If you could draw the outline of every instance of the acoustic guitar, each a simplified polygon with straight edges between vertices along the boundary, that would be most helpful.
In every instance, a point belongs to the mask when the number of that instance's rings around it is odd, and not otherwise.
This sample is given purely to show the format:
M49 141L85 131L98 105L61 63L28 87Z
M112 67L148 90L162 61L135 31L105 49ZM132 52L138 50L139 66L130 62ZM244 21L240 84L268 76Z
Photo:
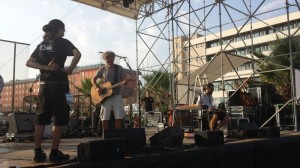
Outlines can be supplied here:
M99 90L93 87L91 89L91 97L92 103L96 105L99 104L103 104L108 97L112 96L113 92L113 88L114 88L122 84L123 82L124 81L120 82L116 84L112 85L111 82L107 82L103 83L101 89L102 87L102 91L99 95L98 91ZM132 79L130 80L134 80L136 79Z

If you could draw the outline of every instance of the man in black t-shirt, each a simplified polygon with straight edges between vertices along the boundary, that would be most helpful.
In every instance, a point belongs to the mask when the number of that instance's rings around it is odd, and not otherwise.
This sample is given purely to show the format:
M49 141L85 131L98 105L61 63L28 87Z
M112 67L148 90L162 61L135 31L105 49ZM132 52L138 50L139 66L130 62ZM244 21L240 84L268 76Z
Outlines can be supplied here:
M68 154L64 154L58 149L62 131L62 127L68 124L69 120L69 113L70 109L67 103L65 94L69 92L69 84L67 75L71 74L79 61L81 56L81 54L77 48L68 40L64 38L65 26L63 22L54 18L47 24L43 26L44 35L43 40L36 48L28 60L26 66L40 70L40 84L36 116L35 137L35 145L33 161L42 162L46 160L46 155L41 146L45 125L49 125L53 121L54 125L52 129L52 143L51 152L48 159L52 162L57 162L70 159ZM65 63L67 56L73 56L70 66L65 69Z
M140 101L143 103L145 112L154 112L154 101L153 97L150 96L150 92L148 91L146 91L146 96Z

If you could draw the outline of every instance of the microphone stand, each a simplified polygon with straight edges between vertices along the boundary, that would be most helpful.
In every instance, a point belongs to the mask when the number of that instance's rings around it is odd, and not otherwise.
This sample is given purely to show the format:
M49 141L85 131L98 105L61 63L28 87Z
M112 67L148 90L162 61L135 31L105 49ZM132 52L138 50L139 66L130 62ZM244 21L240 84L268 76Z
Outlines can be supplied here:
M81 133L81 135L99 135L95 132L94 127L94 117L92 115L92 109L91 105L92 103L91 96L90 94L86 94L83 90L71 82L69 83L75 87L73 88L76 88L79 92L83 94L83 96L88 96L89 98L89 117L91 121L90 123L89 121L89 127L87 128L85 128L84 122L85 121L81 121L81 127L83 130ZM77 100L78 102L77 101L78 108L78 112L79 110L79 105L80 95L79 94ZM82 120L83 120L83 116L81 111L81 116L80 116Z
M140 106L141 108L140 98L140 94L137 95L139 95L138 99L139 103L138 108L139 106L139 126L141 129L141 117L142 117L141 113L141 109ZM127 66L133 74L133 71L131 67L126 59L128 57L116 56L123 59L125 60L123 61L125 61ZM138 92L140 91L140 87L141 85L143 89L144 87L139 79L138 80Z
M30 103L30 112L32 112L32 97L33 87L38 80L40 76L40 73L36 78L35 80L29 89L30 101L29 105Z

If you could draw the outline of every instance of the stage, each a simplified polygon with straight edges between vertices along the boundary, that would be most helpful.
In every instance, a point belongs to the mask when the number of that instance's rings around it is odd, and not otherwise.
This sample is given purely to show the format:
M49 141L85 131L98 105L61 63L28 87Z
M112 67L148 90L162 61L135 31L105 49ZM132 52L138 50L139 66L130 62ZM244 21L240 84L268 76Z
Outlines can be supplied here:
M88 168L93 167L135 167L139 168L144 167L176 167L180 168L185 167L218 168L222 167L227 168L256 168L261 167L265 168L270 167L274 168L289 167L300 168L300 132L285 130L281 130L279 138L248 138L241 140L232 137L224 139L224 145L212 146L200 146L196 145L193 138L183 138L183 145L171 148L147 148L136 153L126 155L124 159L118 159L104 160L93 162L87 162L79 163L77 159L77 146L81 143L102 139L99 137L67 138L62 139L60 149L66 153L70 154L72 160L64 163L52 163L48 162L40 163L35 163L31 161L33 156L33 150L34 145L32 141L10 142L1 142L0 168L13 167L76 167L80 168L84 167ZM157 128L152 127L145 128L147 143L149 143L148 138L157 133ZM43 142L46 153L49 154L52 140L48 139Z

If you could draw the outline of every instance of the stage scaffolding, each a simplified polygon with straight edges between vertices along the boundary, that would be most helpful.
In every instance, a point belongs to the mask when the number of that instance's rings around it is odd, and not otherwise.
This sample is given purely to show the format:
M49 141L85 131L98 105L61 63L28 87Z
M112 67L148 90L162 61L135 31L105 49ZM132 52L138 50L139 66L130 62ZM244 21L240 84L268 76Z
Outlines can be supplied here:
M197 81L191 81L188 78L188 83L183 94L179 95L179 89L178 80L185 76L189 77L190 74L200 66L203 65L210 60L207 55L209 49L206 46L203 52L198 52L195 37L204 36L204 46L206 43L206 37L212 35L218 38L219 45L219 50L215 52L215 56L219 53L223 53L235 51L238 55L241 53L240 48L246 48L247 52L254 50L254 38L257 32L252 31L252 24L258 21L276 31L281 36L289 39L299 33L299 29L291 31L291 26L289 16L291 12L300 11L299 2L290 0L283 1L263 0L242 0L238 1L234 0L213 0L209 1L205 0L201 1L185 0L154 0L149 3L142 5L139 11L139 15L136 22L137 35L137 69L144 74L151 72L158 71L168 72L172 74L170 78L172 84L170 88L173 96L174 102L180 103L192 104L191 96L195 90L193 86L197 85L195 82L202 84L201 79ZM280 30L276 29L264 20L281 15L286 15L288 26L287 30ZM295 130L297 130L297 116L295 104L296 97L295 92L295 84L292 59L290 59L292 66L288 67L291 73L292 100L288 101L293 104ZM230 39L223 38L223 32L231 28L235 29L235 35ZM254 62L252 62L252 74L248 75L247 79L243 81L239 88L243 87L246 81L257 73L258 68L254 68ZM244 40L243 33L245 29L250 29L251 33L250 40ZM222 88L224 88L224 75L222 71L223 62L221 61L220 67L221 67L220 77L222 82ZM243 45L238 47L233 44L237 38L241 40ZM256 58L251 52L247 54L250 58L255 59ZM291 58L296 53L289 52ZM272 53L267 53L268 57L272 56ZM154 85L157 81L151 81ZM233 69L237 68L232 65ZM182 42L183 38L185 42ZM291 52L291 42L290 47Z

